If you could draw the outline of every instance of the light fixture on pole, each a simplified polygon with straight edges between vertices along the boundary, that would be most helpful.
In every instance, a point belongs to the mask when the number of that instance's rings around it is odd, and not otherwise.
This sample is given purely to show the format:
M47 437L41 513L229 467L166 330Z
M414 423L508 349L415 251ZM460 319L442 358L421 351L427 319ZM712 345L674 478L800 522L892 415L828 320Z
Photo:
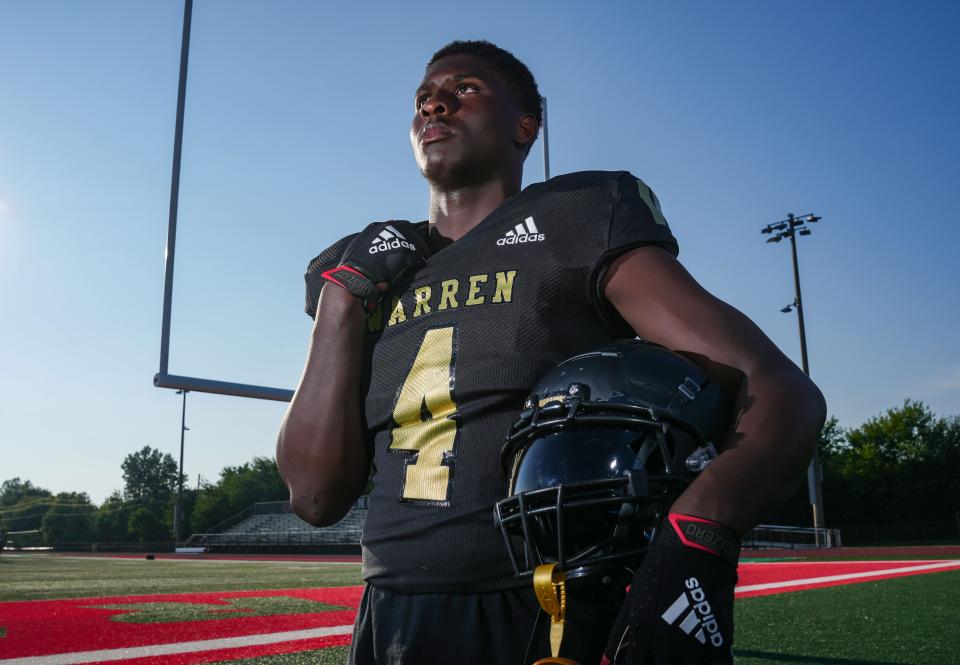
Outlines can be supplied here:
M789 239L791 244L795 291L795 300L779 311L789 314L793 309L797 310L803 372L809 376L810 372L809 368L797 253L796 235L810 235L811 231L805 224L819 222L821 217L811 214L795 216L791 213L786 219L768 225L762 229L760 233L772 235L766 243L778 243L785 238ZM812 508L816 542L819 547L821 544L821 529L825 528L821 482L818 456L815 450L808 469L808 492Z

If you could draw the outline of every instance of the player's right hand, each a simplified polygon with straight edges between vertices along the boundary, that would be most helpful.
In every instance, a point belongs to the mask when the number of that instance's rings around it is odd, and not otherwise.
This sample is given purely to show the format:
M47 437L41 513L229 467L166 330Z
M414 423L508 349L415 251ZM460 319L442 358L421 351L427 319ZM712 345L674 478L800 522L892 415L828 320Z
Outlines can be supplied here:
M733 529L706 519L671 512L661 526L652 546L635 573L627 599L614 625L602 665L733 665L734 614L733 609L740 541Z
M360 300L365 310L370 313L377 307L385 292L389 290L407 273L423 264L430 255L430 248L411 222L400 220L370 224L352 240L345 250L338 266L322 273L323 278L345 289Z

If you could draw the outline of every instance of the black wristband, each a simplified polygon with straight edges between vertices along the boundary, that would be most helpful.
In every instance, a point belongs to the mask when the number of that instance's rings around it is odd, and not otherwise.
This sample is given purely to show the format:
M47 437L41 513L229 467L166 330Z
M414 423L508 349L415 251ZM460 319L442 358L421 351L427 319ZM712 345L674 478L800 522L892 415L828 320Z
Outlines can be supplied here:
M323 272L321 277L336 284L361 300L364 310L369 313L376 309L381 295L375 284L361 272L347 265L341 265Z
M734 530L729 527L707 519L676 513L669 513L668 518L669 522L682 545L704 551L714 555L736 566L739 559L741 544L740 539Z

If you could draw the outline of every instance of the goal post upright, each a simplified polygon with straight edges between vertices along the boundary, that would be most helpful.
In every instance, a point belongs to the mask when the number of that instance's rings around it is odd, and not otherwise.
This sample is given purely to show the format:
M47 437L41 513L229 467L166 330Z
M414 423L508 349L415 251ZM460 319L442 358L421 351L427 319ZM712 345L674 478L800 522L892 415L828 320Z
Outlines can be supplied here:
M185 103L192 15L193 0L184 0L184 7L173 157L167 240L165 255L165 268L159 370L152 381L156 387L279 401L291 401L293 390L169 374L169 355L175 256Z

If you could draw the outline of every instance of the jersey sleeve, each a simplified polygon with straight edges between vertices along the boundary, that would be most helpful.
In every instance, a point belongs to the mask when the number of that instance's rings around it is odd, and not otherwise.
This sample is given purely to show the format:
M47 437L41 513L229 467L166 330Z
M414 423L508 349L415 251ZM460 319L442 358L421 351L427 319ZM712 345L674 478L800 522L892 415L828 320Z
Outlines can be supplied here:
M306 289L305 294L305 311L311 318L315 318L321 291L327 280L322 277L322 273L339 265L344 251L357 234L352 234L343 238L326 249L310 261L304 276Z
M662 212L659 201L651 188L640 179L629 173L624 173L618 180L618 186L610 223L606 251L601 260L609 262L621 254L640 246L655 245L664 249L676 257L679 251L678 245Z
M628 172L623 172L617 179L612 209L604 245L591 271L591 288L600 313L620 335L629 334L629 328L603 296L601 286L608 267L617 258L635 248L651 245L660 247L675 257L679 254L678 244L662 212L659 201L653 191L645 182Z

